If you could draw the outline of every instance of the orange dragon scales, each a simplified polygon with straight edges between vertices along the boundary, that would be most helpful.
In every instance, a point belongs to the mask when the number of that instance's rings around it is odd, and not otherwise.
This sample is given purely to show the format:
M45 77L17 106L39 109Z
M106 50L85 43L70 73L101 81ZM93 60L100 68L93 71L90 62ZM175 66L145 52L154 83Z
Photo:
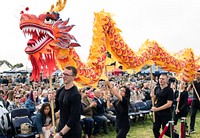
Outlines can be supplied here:
M41 71L42 71L44 75L48 76L52 74L57 67L62 70L65 66L70 65L75 66L78 70L78 75L75 81L78 83L86 85L92 85L96 84L101 77L103 73L105 66L107 56L106 55L107 51L126 69L134 69L138 70L142 68L145 64L150 64L154 63L166 70L174 72L182 76L181 79L185 79L187 81L192 81L197 69L199 69L199 64L194 64L199 62L199 59L195 59L192 49L188 48L181 51L175 54L171 54L163 48L155 41L145 41L141 48L135 53L124 41L120 34L121 30L116 27L116 23L112 18L110 14L103 11L94 14L95 16L93 34L93 38L87 63L82 62L79 56L75 51L75 47L80 46L76 41L75 37L69 33L73 26L74 25L68 25L69 20L62 20L58 12L64 9L66 4L66 0L62 1L58 0L56 7L52 6L49 12L43 13L38 16L31 14L21 13L20 28L23 32L26 37L27 33L33 37L27 42L27 46L25 49L25 51L28 55L33 67L32 79L37 80L39 79Z

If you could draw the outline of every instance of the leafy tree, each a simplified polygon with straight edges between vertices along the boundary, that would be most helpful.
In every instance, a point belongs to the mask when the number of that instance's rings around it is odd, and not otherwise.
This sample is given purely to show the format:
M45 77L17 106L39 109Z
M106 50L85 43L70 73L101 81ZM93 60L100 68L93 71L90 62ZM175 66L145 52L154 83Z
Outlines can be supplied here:
M13 65L6 60L0 60L0 66L4 64L4 63L9 67L12 69L16 67L19 68L23 67L24 65L22 63L18 63L13 66Z

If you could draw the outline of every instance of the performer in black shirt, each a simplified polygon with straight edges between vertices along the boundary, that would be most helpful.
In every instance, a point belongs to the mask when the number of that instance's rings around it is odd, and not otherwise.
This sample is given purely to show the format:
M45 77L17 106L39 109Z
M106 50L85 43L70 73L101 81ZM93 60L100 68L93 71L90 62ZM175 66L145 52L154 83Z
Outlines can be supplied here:
M154 89L154 93L151 93L151 98L152 96L155 100L155 105L156 106L152 107L152 111L156 112L155 113L155 121L153 124L153 130L154 136L155 138L159 138L160 134L160 133L161 124L163 129L167 123L172 120L172 110L173 96L173 92L172 88L169 87L168 82L168 78L167 74L161 74L159 78L159 86L158 86ZM168 128L165 134L166 135L170 137L170 128ZM173 132L175 137L176 138L180 137L179 136L178 134Z
M116 138L126 138L127 133L129 132L130 126L129 118L128 113L130 98L130 89L128 87L124 86L122 86L119 90L113 86L112 85L111 83L107 82L108 85L111 90L111 93L117 97L118 99L114 101L113 105L114 105L116 113L116 130L117 134Z
M179 85L179 89L178 90L179 92L175 95L177 103L176 101L175 109L174 120L174 125L177 125L178 119L179 118L183 117L187 117L188 111L188 104L187 106L188 98L188 92L186 90L186 83L185 81L181 81Z
M191 107L191 111L190 124L190 133L194 133L195 131L194 127L195 125L195 121L196 115L198 108L200 111L200 102L198 98L199 95L200 97L200 71L199 69L196 75L196 79L197 80L193 81L194 87L195 85L195 89L194 90L193 86L192 84L188 86L188 90L187 88L188 93L193 87L193 98ZM195 90L196 88L196 90L198 94L198 97L195 91Z
M75 86L73 82L77 74L76 68L72 66L69 66L65 68L63 74L63 78L64 86L57 91L55 102L56 104L56 110L60 110L60 119L59 123L57 127L57 132L54 138L81 138L81 128L80 124L81 106L81 96L79 92L77 87Z

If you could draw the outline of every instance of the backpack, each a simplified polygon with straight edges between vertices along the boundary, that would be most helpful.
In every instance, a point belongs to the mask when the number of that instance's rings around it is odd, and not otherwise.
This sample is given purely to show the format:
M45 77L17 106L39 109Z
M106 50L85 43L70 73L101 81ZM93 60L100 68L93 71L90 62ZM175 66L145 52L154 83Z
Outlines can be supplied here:
M6 108L2 108L1 106L0 111L0 128L5 132L3 133L7 133L8 129L9 131L11 127L11 123L9 113Z

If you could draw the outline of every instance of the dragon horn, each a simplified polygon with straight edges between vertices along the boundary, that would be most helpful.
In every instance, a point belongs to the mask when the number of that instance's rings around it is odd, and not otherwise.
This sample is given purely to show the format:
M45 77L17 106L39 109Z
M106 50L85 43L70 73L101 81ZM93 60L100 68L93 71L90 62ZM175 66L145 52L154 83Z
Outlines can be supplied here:
M50 12L54 11L55 12L59 12L63 10L66 4L67 0L64 0L62 4L62 0L58 0L56 4L56 6L55 8L53 3L50 10Z

